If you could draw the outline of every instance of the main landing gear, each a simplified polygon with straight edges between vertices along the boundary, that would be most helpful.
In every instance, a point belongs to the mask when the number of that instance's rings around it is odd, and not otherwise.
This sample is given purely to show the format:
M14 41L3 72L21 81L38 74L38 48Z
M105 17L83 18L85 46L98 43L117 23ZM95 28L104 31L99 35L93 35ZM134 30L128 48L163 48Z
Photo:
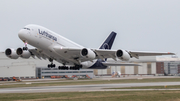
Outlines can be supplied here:
M83 65L76 65L74 66L69 66L71 67L65 66L59 66L58 69L63 70L78 70L83 67L81 66Z
M66 67L64 63L64 66L59 66L58 69L61 70L78 70L83 67L81 66L83 65L77 65L68 67L67 65ZM53 64L53 59L51 58L49 58L49 60L51 63L52 64L48 64L48 68L55 68L56 66L57 65Z
M70 68L66 66L59 66L58 69L63 70L68 70Z
M76 65L74 66L69 66L71 67L65 66L59 66L58 69L63 70L78 70L83 67L81 66L83 65Z
M71 65L70 70L78 70L83 67L81 66L83 65L74 65L76 66L72 66Z
M55 68L56 66L57 65L53 64L53 59L49 58L49 60L51 63L52 64L48 64L48 68Z
M52 63L50 64L48 64L48 68L55 68L56 65Z

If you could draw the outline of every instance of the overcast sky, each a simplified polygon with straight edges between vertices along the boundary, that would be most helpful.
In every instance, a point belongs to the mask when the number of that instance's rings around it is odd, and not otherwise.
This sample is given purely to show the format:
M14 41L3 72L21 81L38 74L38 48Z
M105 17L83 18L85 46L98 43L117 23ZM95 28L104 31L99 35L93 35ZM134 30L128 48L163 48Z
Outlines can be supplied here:
M0 41L0 50L3 51L8 47L14 48L23 47L24 43L19 39L17 34L19 30L28 24L37 24L45 27L75 42L86 47L91 48L98 48L111 32L111 31L115 31L117 34L114 44L112 48L115 49L121 49L141 51L156 51L171 52L178 53L178 56L180 56L180 6L180 0L0 0Z

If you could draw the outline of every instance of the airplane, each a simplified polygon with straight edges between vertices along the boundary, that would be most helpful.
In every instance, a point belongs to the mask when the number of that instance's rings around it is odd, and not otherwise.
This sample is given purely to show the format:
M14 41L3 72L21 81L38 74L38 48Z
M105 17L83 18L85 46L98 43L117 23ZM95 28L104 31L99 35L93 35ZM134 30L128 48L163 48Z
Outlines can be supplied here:
M117 50L111 50L114 41L117 34L118 33L112 32L111 32L109 36L107 38L99 48L100 49L93 49L84 47L60 35L46 28L39 25L31 24L29 24L19 31L18 34L19 38L25 43L25 47L16 49L16 50L12 48L7 48L5 51L5 55L10 58L13 59L17 59L20 57L26 59L30 58L31 56L34 58L36 57L40 59L48 59L51 64L48 64L47 68L53 68L57 65L53 64L53 60L54 60L64 65L57 68L62 69L69 69L73 70L86 69L106 69L110 66L139 66L138 64L128 63L107 62L107 59L111 58L115 61L119 60L126 62L130 60L130 58L139 58L139 56L147 56L168 55L174 55L174 53L166 52L149 52L131 51L119 49ZM28 49L27 44L34 46L36 48L30 49Z

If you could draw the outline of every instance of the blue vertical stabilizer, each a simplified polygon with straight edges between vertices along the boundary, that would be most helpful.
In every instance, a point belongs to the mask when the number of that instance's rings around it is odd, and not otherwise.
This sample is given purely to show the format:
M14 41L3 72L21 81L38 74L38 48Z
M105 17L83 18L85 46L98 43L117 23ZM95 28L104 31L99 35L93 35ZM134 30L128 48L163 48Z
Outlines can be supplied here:
M116 33L115 32L111 32L111 33L104 42L99 49L106 49L110 50L113 44L114 40L116 36ZM90 68L89 66L89 69L105 69L109 66L102 65L104 64L101 63L107 61L107 59L104 60L98 59L97 60L94 65L93 64Z
M115 32L111 32L111 33L104 42L99 49L109 49L110 50L113 44L114 40L116 36L116 33Z

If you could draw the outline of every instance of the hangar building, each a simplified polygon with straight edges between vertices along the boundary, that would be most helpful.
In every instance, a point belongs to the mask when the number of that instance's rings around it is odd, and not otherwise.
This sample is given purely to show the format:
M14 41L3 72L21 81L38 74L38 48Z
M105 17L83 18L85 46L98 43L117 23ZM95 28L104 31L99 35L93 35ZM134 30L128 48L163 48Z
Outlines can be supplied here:
M40 76L38 77L44 76L44 77L48 77L51 75L66 75L70 76L75 75L89 75L92 79L94 76L107 75L111 75L113 71L114 72L120 71L122 75L158 75L171 74L175 75L180 73L180 60L179 58L161 57L162 58L152 56L150 57L140 57L140 59L132 59L133 63L137 63L142 66L111 66L110 68L101 70L97 70L85 69L87 70L82 69L78 71L79 70L73 70L75 71L69 70L56 70L56 67L53 71L53 69L45 69L50 62L47 60L41 60L37 58L37 59L32 58L26 59L18 58L20 59L9 59L9 58L5 56L4 52L1 52L0 55L0 78L4 77L11 77L16 76L14 77L29 78L37 78L38 76L38 70L37 67L41 70L39 73ZM53 62L57 65L55 66L61 65L61 64L55 61ZM112 61L110 58L108 61Z

